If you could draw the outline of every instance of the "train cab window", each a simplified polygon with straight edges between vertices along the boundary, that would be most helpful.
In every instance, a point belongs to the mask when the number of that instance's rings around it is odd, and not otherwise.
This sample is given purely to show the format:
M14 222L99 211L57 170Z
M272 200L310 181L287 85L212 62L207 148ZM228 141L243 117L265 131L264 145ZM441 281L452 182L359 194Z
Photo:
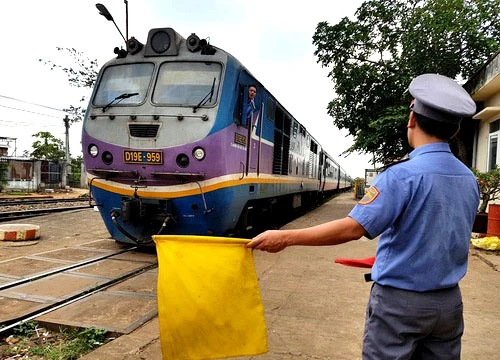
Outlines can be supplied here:
M213 106L216 102L220 81L222 66L218 63L192 62L166 62L161 65L159 71L157 81L154 90L152 99L154 104L181 106Z
M296 138L297 138L298 130L298 124L295 120L293 123L293 137Z
M93 101L94 106L105 106L123 94L137 94L119 100L115 104L137 105L142 103L145 99L154 68L154 64L150 63L128 64L112 66L105 69L102 76Z

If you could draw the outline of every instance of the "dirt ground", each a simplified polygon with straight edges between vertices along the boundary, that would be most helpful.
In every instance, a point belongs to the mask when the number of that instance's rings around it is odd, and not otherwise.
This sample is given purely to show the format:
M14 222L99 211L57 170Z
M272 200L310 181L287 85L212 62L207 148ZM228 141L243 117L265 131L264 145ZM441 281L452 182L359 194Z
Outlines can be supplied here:
M269 349L267 354L237 359L289 360L322 359L349 360L360 359L365 311L371 284L364 281L363 276L368 270L334 264L335 258L360 258L374 256L377 241L363 238L357 241L333 247L291 247L277 254L271 254L255 251L254 258L265 311ZM472 248L470 257L468 274L461 282L464 304L465 330L462 346L462 360L493 360L499 358L500 348L498 333L500 326L500 308L497 303L500 292L500 256ZM36 245L17 247L0 244L0 261L82 242L109 237L98 212L89 209L33 218L30 222L42 226L42 237ZM82 359L88 360L142 359L160 360L161 354L157 317L130 334L122 336L96 350ZM355 204L352 193L339 196L313 211L285 226L287 228L296 228L314 225L345 216Z
M30 193L25 195L13 194L6 193L4 192L0 193L0 199L4 199L24 197L29 198L44 198L48 197L57 198L76 198L84 195L88 195L89 191L88 189L74 188L70 188L66 190L57 190L53 192L37 193Z

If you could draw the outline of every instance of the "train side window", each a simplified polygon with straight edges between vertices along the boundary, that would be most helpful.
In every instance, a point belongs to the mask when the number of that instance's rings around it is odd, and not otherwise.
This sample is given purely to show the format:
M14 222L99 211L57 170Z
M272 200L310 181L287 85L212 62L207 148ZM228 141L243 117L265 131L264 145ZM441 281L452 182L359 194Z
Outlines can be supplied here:
M304 127L301 125L300 126L300 134L304 137L306 136L306 132Z
M285 118L285 120L283 126L284 126L283 129L284 134L288 135L288 137L290 136L291 126L292 118L291 120L290 116L286 115Z
M293 137L296 138L297 138L298 130L298 124L295 120L293 123Z
M242 126L248 129L248 121L250 116L254 116L252 121L256 121L255 114L259 113L262 99L261 101L263 95L259 94L259 87L253 81L249 84L239 84L238 91L238 97L236 106L235 111L233 116L233 120L238 126ZM257 92L253 101L253 109L248 101L249 97L249 87L257 87Z
M268 98L267 103L267 118L272 121L274 121L276 116L276 105L274 101L270 98Z

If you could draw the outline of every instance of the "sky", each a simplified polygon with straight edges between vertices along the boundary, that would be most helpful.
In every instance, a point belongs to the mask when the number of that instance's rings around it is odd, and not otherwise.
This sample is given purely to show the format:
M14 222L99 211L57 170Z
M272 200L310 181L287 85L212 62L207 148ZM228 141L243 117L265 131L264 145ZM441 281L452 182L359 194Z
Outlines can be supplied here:
M279 0L186 0L182 1L160 0L129 0L129 37L133 36L144 44L150 28L171 27L185 38L195 32L201 39L207 38L211 44L230 53L242 62L249 70L312 135L341 166L353 177L364 177L365 169L373 167L370 154L353 154L346 157L340 156L354 141L345 131L335 128L326 108L335 95L332 82L327 76L328 70L316 62L312 37L319 22L324 21L334 25L344 17L353 17L362 0L343 1L315 0L297 2L292 4ZM5 2L0 5L0 32L3 36L0 72L0 137L16 138L16 155L21 156L25 150L32 151L31 145L35 139L32 135L45 130L65 141L64 113L57 110L78 104L81 96L90 96L90 91L69 86L66 76L61 70L52 70L38 59L49 60L57 64L69 64L66 56L57 47L76 49L90 59L97 59L100 66L115 56L112 49L125 44L114 24L101 16L95 6L97 1L79 0L18 0ZM123 0L98 0L107 7L124 36L126 35L125 4ZM81 122L70 126L70 151L72 158L81 155ZM14 142L10 142L9 156L14 152Z

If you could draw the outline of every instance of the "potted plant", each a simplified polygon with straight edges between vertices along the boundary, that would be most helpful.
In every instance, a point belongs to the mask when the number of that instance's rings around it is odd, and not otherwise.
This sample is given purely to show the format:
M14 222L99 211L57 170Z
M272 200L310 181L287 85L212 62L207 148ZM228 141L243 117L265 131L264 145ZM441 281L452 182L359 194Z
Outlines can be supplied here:
M488 215L487 211L489 202L500 198L500 169L496 165L493 169L487 172L481 172L474 168L471 169L478 181L480 194L480 203L473 228L473 232L483 233L487 233Z

